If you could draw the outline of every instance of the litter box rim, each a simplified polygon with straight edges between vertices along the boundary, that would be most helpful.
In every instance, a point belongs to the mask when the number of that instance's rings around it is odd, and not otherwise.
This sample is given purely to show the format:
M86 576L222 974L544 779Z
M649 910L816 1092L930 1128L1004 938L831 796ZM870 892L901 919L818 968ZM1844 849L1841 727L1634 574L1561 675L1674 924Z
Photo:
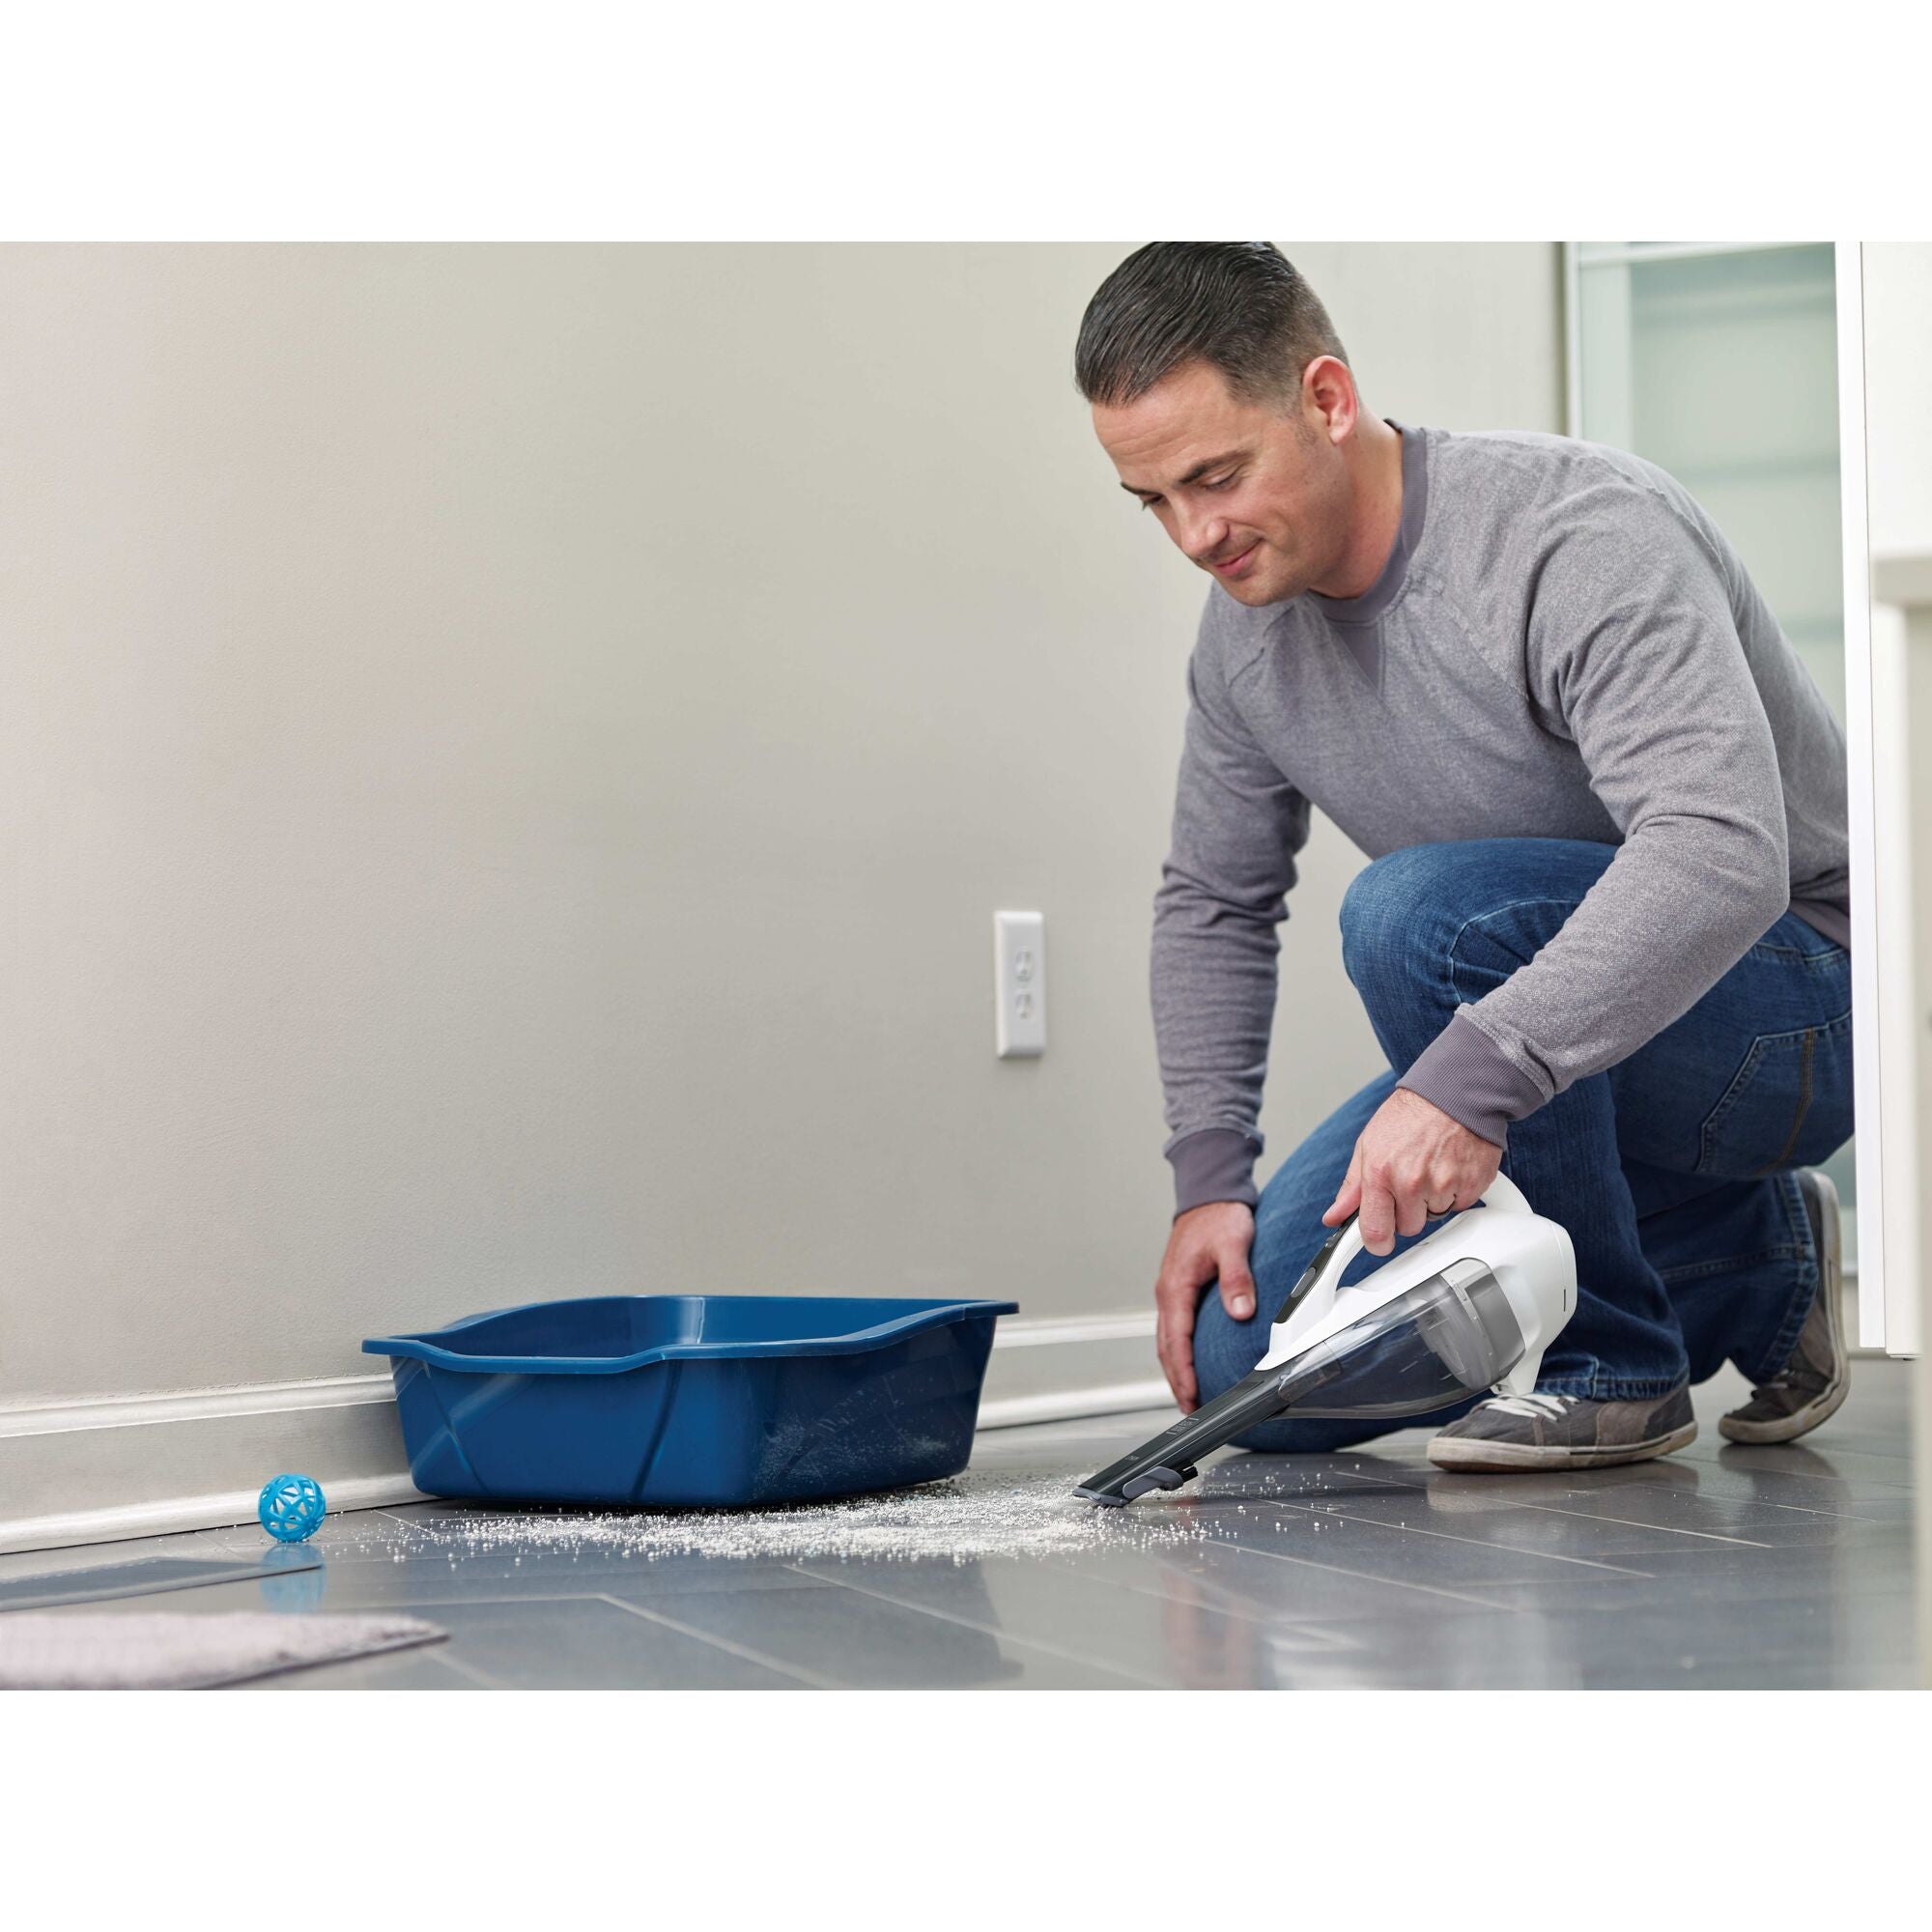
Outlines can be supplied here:
M363 1340L363 1353L416 1360L447 1372L491 1375L620 1375L667 1361L793 1358L865 1353L886 1349L917 1333L961 1321L1018 1313L1019 1303L1008 1300L946 1300L729 1294L562 1297L480 1312L423 1332ZM905 1311L868 1327L820 1336L755 1341L668 1342L623 1356L500 1355L487 1356L458 1352L438 1346L437 1338L453 1335L487 1320L584 1299L656 1301L688 1299L807 1303L814 1301L866 1302Z

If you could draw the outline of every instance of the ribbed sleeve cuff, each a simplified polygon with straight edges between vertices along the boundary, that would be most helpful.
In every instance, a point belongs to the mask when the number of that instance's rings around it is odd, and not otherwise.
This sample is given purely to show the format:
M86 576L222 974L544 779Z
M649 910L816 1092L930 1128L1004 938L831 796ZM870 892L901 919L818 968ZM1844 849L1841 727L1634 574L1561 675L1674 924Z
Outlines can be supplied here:
M1534 1113L1547 1099L1533 1080L1514 1065L1491 1037L1459 1008L1449 1023L1417 1059L1397 1084L1423 1096L1484 1140L1506 1149L1508 1124Z
M1251 1176L1260 1148L1252 1136L1234 1128L1206 1128L1181 1138L1166 1151L1175 1173L1178 1205L1175 1218L1196 1207L1218 1201L1234 1201L1256 1207L1259 1197Z

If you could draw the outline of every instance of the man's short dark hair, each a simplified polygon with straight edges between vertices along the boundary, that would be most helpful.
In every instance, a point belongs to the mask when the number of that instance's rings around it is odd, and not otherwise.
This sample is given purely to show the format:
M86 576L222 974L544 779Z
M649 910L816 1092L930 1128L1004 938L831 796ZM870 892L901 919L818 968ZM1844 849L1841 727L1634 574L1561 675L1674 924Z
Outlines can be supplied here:
M1118 407L1134 401L1186 360L1204 359L1222 372L1232 393L1244 402L1292 406L1308 363L1321 355L1349 359L1322 304L1301 275L1271 242L1150 242L1122 262L1100 286L1085 310L1075 353L1075 383L1088 403Z

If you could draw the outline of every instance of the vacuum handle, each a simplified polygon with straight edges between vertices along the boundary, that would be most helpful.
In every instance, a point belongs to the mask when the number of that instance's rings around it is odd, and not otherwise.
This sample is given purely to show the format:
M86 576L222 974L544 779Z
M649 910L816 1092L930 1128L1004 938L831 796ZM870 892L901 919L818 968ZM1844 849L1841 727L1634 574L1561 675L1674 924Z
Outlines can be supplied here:
M1331 1303L1342 1273L1363 1246L1358 1210L1330 1234L1283 1301L1273 1321L1277 1328L1312 1294L1323 1305Z
M1492 1208L1532 1215L1534 1211L1516 1183L1499 1171L1478 1198Z
M1273 1320L1277 1328L1309 1297L1314 1296L1320 1309L1331 1305L1343 1272L1363 1246L1358 1210L1329 1236L1287 1295ZM1517 1185L1499 1170L1478 1199L1492 1209L1530 1214L1534 1211Z

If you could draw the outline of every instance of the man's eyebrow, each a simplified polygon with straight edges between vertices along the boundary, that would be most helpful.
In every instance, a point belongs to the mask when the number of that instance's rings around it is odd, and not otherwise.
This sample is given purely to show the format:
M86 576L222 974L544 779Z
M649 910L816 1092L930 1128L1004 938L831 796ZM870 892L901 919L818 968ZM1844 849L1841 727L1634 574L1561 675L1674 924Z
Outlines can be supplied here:
M1242 459L1248 453L1244 450L1236 450L1206 459L1198 463L1178 480L1176 487L1181 487L1193 483L1211 470L1225 464ZM1136 496L1158 494L1138 488L1122 481L1120 487Z

